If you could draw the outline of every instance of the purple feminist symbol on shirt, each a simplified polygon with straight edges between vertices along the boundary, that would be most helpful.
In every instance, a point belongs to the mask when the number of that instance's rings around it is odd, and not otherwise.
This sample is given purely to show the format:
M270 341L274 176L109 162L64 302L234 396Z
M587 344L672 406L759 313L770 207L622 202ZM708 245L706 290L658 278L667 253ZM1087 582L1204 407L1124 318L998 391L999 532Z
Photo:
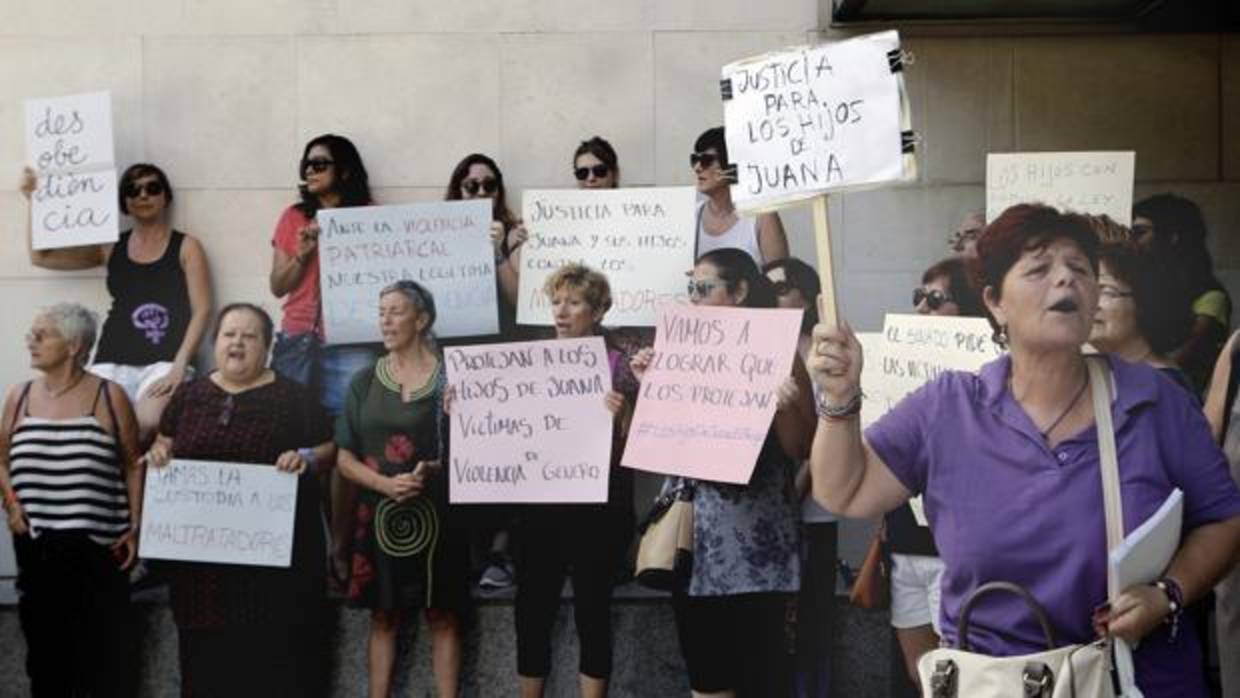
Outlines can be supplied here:
M142 330L148 340L155 344L159 344L166 333L170 323L169 314L165 307L157 303L145 303L136 308L132 313L131 318L135 328Z

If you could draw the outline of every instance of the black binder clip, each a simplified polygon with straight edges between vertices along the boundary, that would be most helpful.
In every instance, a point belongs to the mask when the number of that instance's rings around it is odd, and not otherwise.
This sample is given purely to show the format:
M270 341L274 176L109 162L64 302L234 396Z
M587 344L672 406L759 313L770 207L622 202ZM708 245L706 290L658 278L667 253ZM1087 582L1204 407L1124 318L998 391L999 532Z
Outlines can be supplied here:
M722 79L720 82L721 96L723 101L727 101L733 99L733 88L731 79Z

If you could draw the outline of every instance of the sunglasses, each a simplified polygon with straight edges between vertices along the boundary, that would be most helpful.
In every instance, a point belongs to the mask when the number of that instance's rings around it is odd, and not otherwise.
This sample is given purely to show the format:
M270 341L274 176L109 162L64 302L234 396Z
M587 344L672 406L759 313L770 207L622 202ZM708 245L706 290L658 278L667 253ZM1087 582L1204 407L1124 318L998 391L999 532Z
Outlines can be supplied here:
M927 291L921 288L915 288L912 295L913 305L915 307L919 305L924 301L930 310L938 310L944 303L955 302L952 297L937 289Z
M140 196L144 193L149 196L154 197L163 195L165 191L164 185L160 182L156 180L143 183L133 184L127 185L124 190L124 196L127 198L136 198Z
M323 173L334 165L334 160L323 158L315 158L311 159L303 160L301 164L301 169L304 173L308 168L311 172L318 173Z
M717 287L721 286L724 283L718 279L704 279L702 280L689 280L687 283L687 292L690 298L702 298L707 296Z
M494 194L498 189L499 184L496 178L488 177L481 179L466 179L461 182L461 188L471 196L476 195L481 191L485 194Z
M720 162L721 160L718 154L706 152L696 152L690 154L689 158L691 167L696 167L700 165L703 169L709 168L713 165Z
M609 165L603 164L598 164L590 167L579 167L574 170L574 174L577 180L584 181L592 174L597 179L601 179L607 176L610 171Z

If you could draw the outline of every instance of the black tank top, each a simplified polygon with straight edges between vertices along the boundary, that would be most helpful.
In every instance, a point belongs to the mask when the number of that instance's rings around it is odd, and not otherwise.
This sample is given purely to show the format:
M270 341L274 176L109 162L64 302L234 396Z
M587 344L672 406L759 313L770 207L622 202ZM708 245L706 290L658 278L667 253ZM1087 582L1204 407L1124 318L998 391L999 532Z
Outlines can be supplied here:
M185 274L180 263L180 251L185 235L173 230L162 258L148 264L137 264L128 257L128 243L132 231L122 232L109 259L106 284L113 300L103 327L95 362L142 366L174 359L184 338L191 315L188 289Z

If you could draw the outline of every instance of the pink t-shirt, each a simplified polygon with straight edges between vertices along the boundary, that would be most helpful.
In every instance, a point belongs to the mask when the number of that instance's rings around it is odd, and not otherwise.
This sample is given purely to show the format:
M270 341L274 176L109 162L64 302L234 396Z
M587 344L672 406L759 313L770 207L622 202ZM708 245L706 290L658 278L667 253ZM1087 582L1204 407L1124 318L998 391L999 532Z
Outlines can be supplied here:
M322 321L319 317L320 291L319 257L315 253L307 263L301 279L295 288L285 296L281 329L285 333L293 336L315 330L316 320L318 325L317 333L323 337ZM276 225L271 244L291 257L297 254L298 232L312 221L294 206L290 206L282 214Z

